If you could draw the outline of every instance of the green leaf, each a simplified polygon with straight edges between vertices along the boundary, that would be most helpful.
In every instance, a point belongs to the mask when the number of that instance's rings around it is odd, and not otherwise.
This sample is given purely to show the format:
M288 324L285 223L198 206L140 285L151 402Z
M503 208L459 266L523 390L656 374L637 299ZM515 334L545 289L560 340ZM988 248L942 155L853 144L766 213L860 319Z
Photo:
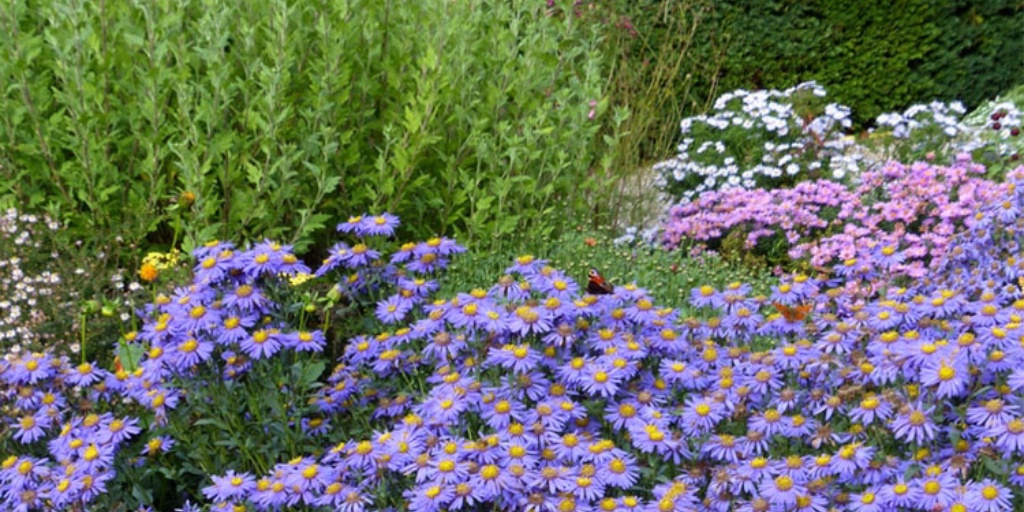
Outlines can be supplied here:
M320 384L317 381L326 368L326 363L320 359L303 365L296 362L300 376L299 383L299 388L304 391L317 388Z

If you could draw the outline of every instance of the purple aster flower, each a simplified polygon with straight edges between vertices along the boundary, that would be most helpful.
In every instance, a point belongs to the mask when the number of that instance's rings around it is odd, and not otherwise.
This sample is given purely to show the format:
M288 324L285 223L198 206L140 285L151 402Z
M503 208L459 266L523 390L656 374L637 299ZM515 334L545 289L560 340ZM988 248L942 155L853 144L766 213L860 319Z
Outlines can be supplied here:
M438 512L453 500L454 494L450 486L428 483L403 492L403 495L407 500L410 512Z
M1013 493L1009 489L998 483L990 479L985 479L980 482L970 485L966 496L965 503L971 511L984 512L1002 512L1012 510Z
M438 361L448 361L457 357L467 346L464 335L454 335L446 331L442 331L434 334L429 337L429 341L422 351L427 358Z
M758 488L761 496L768 500L773 506L780 507L791 507L796 505L798 497L807 494L806 488L787 475L781 475L771 479L766 479L762 481Z
M214 347L214 343L205 340L201 341L193 337L189 337L176 345L173 352L174 360L174 365L179 369L184 370L189 368L209 359L212 353Z
M589 466L586 470L582 469L577 469L577 473L571 480L573 485L569 488L568 492L572 493L576 498L588 503L596 500L604 495L606 486L602 480L593 476L593 465L584 465Z
M987 427L991 427L1011 421L1020 412L1018 405L1005 403L1003 399L999 398L992 398L980 404L968 408L966 418L970 424Z
M988 435L995 438L995 444L1001 449L1013 453L1019 453L1024 452L1024 419L1018 417L1014 417L1007 421L998 423L993 426L989 427Z
M202 489L203 494L209 499L215 501L231 501L236 500L241 501L247 499L249 495L256 487L255 478L247 473L236 474L233 470L228 470L226 474L222 476L212 476L213 485L208 486Z
M263 313L267 311L268 302L261 292L260 288L256 287L249 283L244 283L237 286L230 292L225 294L222 300L223 305L230 308L237 308L247 312L259 313Z
M879 498L877 489L870 487L861 492L853 494L850 498L850 510L854 512L883 512L885 509Z
M195 254L199 262L194 268L194 281L207 286L211 286L223 280L233 269L238 268L236 265L240 260L236 258L232 247L228 244L223 244L223 247L218 250L209 252L202 255ZM199 253L198 249L194 252Z
M481 415L484 420L491 428L498 429L506 428L512 421L521 422L525 415L525 408L521 402L515 400L501 399L496 399L488 404L482 405L482 411Z
M696 307L711 307L716 309L720 309L725 306L725 302L721 293L713 287L709 285L705 285L691 290L690 303Z
M752 418L749 424L751 430L759 432L768 437L773 436L777 434L781 434L786 425L783 417L776 408L766 408Z
M921 383L926 386L937 386L937 395L941 398L947 398L959 396L966 390L968 373L968 368L957 360L950 361L947 359L930 362L923 367L921 373Z
M186 500L182 507L174 510L177 512L202 512L202 507L196 504L194 504L190 501Z
M928 510L938 507L943 508L947 507L953 503L957 498L958 489L960 484L949 472L941 472L941 468L929 468L929 474L919 479L917 483L922 491L916 504L919 509Z
M366 232L362 231L365 229L364 219L365 213L364 216L352 216L345 222L338 224L337 230L344 233L351 233L360 236L365 236Z
M487 360L487 365L494 365L509 369L517 373L526 372L530 370L536 366L540 360L540 355L533 348L526 344L520 345L508 345L504 346L499 350L492 350L489 354Z
M357 269L366 266L380 258L380 253L370 248L364 244L360 243L349 249L347 257L341 261L348 269Z
M258 317L252 314L240 315L229 315L224 317L221 326L213 331L216 343L222 345L228 345L239 342L249 336L248 329L252 327L256 324Z
M284 481L293 491L302 495L302 501L311 505L314 500L313 496L321 492L338 476L332 466L322 465L312 458L303 458L299 463L293 464L289 463Z
M538 310L527 305L518 306L510 318L506 325L511 332L526 336L531 333L544 334L551 330L551 324L549 319Z
M54 375L55 367L51 364L51 360L49 356L43 355L41 358L34 355L24 359L18 364L14 365L10 375L11 382L19 384L35 384L42 380L49 379Z
M314 506L327 507L333 510L348 512L362 512L366 510L366 506L372 503L371 499L358 489L341 482L335 482L331 483L326 487L321 495L315 499Z
M849 412L849 416L851 420L867 425L877 420L884 421L888 419L892 412L892 407L886 399L872 393L867 393L858 405Z
M831 463L834 470L837 475L848 477L854 474L858 471L864 470L870 463L875 450L873 447L867 447L860 443L851 443L842 447L831 459Z
M369 216L363 218L360 225L361 231L364 236L393 236L395 229L400 223L399 218L389 213L382 213L381 215Z
M881 503L892 509L899 508L914 508L919 501L922 491L920 487L911 484L899 478L896 482L883 486L878 493L878 497Z
M471 476L470 480L470 484L478 490L481 501L492 500L500 496L507 490L513 487L514 483L511 473L507 470L495 464L487 464L482 466L476 474Z
M606 398L613 396L618 391L622 376L621 372L614 369L605 368L600 365L589 365L585 375L581 382L583 389L592 396L600 396Z
M56 484L41 493L45 498L51 502L54 507L58 507L62 509L76 501L80 498L82 486L80 479L68 477L65 477L56 482Z
M638 482L640 475L640 471L636 460L633 456L623 452L610 458L602 464L599 470L599 477L611 487L615 487L621 489L631 489Z
M65 376L65 380L69 383L74 385L83 387L91 385L96 382L104 380L106 372L92 363L84 362L79 365L70 373Z
M145 455L153 456L162 453L168 452L176 443L170 436L156 436L149 439L142 453Z
M467 400L455 394L445 394L445 395L428 399L422 406L418 408L420 415L437 424L446 425L457 421L460 415L465 412L470 405Z
M282 336L282 344L287 347L299 351L322 352L326 344L326 340L323 334L320 330L314 330L312 331L299 331Z
M724 418L726 412L722 404L716 401L705 398L699 398L691 395L687 399L680 422L684 431L693 436L701 435L712 431L717 424Z
M117 418L113 418L108 422L103 429L96 433L96 441L103 444L120 444L140 432L141 430L138 425L138 420L135 418L127 417L122 419Z
M639 416L639 412L642 407L638 402L627 401L623 401L616 404L612 403L607 406L605 410L605 420L614 428L618 430L625 428L634 421L642 424L643 420Z
M527 476L527 484L532 488L538 489L552 495L557 493L564 492L571 487L572 483L570 477L569 469L561 465L543 465L534 472Z
M217 327L221 322L220 312L200 303L196 303L187 308L182 308L182 312L174 316L173 320L179 332L208 332Z
M39 439L45 435L45 430L50 427L52 420L45 410L40 410L32 414L27 414L22 416L14 423L15 427L14 439L24 444L29 444Z
M320 277L341 266L351 256L351 247L342 242L337 243L328 250L328 258L324 259L321 265L313 275Z
M931 418L934 407L924 409L920 403L909 406L896 417L891 426L891 430L896 438L905 441L918 444L924 444L934 439L936 434L936 427Z
M252 335L242 340L240 344L241 350L249 357L253 359L269 358L279 351L282 347L278 334L270 330L265 330L261 329L252 333Z

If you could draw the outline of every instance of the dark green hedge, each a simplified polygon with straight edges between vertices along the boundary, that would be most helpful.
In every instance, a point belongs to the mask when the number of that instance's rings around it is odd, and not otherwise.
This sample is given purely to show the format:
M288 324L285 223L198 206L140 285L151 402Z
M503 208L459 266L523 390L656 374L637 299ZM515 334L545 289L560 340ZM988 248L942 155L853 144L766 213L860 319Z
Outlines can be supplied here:
M857 123L863 127L881 113L903 109L915 103L937 100L962 100L970 109L1024 80L1024 2L1017 0L683 0L637 0L617 2L618 16L628 18L639 37L613 37L622 55L633 55L636 70L644 66L653 76L677 55L652 55L651 48L680 48L692 38L688 56L670 86L674 87L687 115L694 115L707 106L707 98L735 89L785 89L803 81L816 80L827 88L831 100L851 106ZM676 127L680 112L665 112L664 124ZM682 23L670 17L685 17ZM684 29L697 27L691 34Z

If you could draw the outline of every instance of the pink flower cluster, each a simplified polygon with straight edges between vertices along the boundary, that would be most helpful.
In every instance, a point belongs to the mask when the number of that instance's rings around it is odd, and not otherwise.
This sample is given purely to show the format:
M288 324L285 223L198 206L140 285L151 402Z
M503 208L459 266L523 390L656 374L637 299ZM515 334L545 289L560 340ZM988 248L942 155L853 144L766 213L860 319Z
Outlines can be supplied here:
M685 240L697 241L699 251L737 229L745 231L747 248L753 248L764 239L776 236L782 237L789 247L788 254L793 259L809 258L812 265L825 266L885 250L892 262L890 272L919 278L943 255L957 229L987 201L1005 195L1005 185L982 178L986 168L961 158L949 168L920 162L909 165L893 162L862 174L858 184L852 191L838 183L825 180L802 182L790 189L729 190L704 194L694 202L672 207L663 232L663 244L674 249Z

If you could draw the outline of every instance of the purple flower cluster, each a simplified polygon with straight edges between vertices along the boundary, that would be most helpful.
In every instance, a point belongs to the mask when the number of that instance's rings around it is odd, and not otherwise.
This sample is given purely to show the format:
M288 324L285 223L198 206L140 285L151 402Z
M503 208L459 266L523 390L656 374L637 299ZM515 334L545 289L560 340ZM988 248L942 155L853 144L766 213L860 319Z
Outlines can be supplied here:
M387 259L368 248L338 247L323 265L345 270L342 289L351 294L387 281L398 291L377 304L375 314L391 331L352 338L315 399L317 416L296 421L308 434L337 434L332 425L363 433L311 455L280 462L263 475L234 471L213 475L202 493L215 510L277 510L302 507L359 512L399 504L411 512L493 509L536 511L915 511L954 510L987 512L1015 510L1024 480L1024 265L1018 260L1024 228L1024 168L1005 187L1006 194L963 219L967 231L952 235L932 274L903 289L891 285L898 263L886 250L867 251L834 266L835 280L821 281L800 275L788 276L766 296L756 296L742 283L694 288L687 309L664 307L637 285L619 285L611 295L588 296L573 278L530 256L520 257L492 287L432 300L437 284L426 277L462 248L444 238L404 246ZM11 429L20 443L47 441L50 457L15 456L0 466L0 495L11 510L55 508L61 492L71 489L78 504L95 497L82 489L102 489L119 444L138 432L137 421L108 414L60 417L76 388L96 404L126 396L152 409L159 420L183 398L170 381L189 377L197 364L223 364L225 378L245 378L245 362L272 356L284 349L313 351L325 342L321 332L297 330L263 318L279 308L267 283L280 275L308 271L286 248L268 242L236 254L229 244L211 244L198 251L195 283L156 300L138 337L150 346L138 370L112 374L39 354L0 364L5 400L20 413ZM153 436L144 453L157 454L172 447L174 439Z
M139 420L108 413L74 414L80 404L109 404L106 408L115 408L118 402L143 405L156 421L144 421L154 431L140 454L149 458L171 450L177 441L157 431L182 400L188 399L181 387L185 380L201 378L201 368L212 368L227 380L243 379L257 361L274 357L283 351L321 353L327 343L323 332L313 329L290 329L281 316L283 305L277 302L279 288L298 276L309 276L311 270L291 252L291 247L266 241L240 251L232 244L213 241L195 250L196 264L192 283L160 295L140 313L144 320L143 328L126 336L127 343L145 345L145 352L136 367L111 373L87 362L75 367L65 359L43 354L29 354L0 362L0 392L4 396L14 440L29 447L45 444L46 457L10 455L0 469L0 496L3 510L42 510L84 506L105 492L107 482L114 478L113 463L123 442L140 432ZM337 286L344 293L359 293L384 284L397 291L377 306L383 321L397 322L439 287L429 276L447 266L452 255L466 250L447 238L434 238L422 243L403 245L385 264L380 254L363 243L336 246L316 274L321 276L337 268L351 273ZM279 506L298 503L276 501L280 488L269 489L248 477L231 473L217 478L204 495L217 502L231 501L241 493L253 493L255 503L272 503ZM289 492L309 493L329 487L335 476L328 471L320 473L311 459L279 465L280 483L286 480ZM339 225L339 229L362 237L391 236L399 220L389 213ZM322 417L297 420L305 434L324 435L331 427L331 419Z
M607 296L579 295L580 286L564 274L531 257L521 257L495 286L424 304L422 318L394 331L353 339L317 402L325 416L342 419L372 408L376 433L336 444L319 457L283 463L268 475L219 476L207 494L264 510L295 503L372 511L374 495L399 487L409 511L475 510L481 507L516 510L890 511L1014 511L1024 479L1024 327L1024 295L1018 282L1024 271L1017 258L1024 233L1024 176L1018 175L1007 196L967 219L970 231L952 239L936 275L907 288L878 287L892 276L893 264L883 252L868 253L854 265L835 265L836 280L825 282L798 275L789 277L767 297L753 296L744 284L693 289L689 313L660 306L642 289L626 284ZM423 391L404 383L429 371ZM806 318L780 311L809 305Z
M170 381L170 377L189 377L199 365L220 359L224 379L236 379L246 374L255 361L272 357L284 350L319 353L327 346L324 334L316 329L291 330L281 321L271 320L283 307L268 297L268 288L283 277L309 275L312 271L291 252L291 247L266 241L239 252L232 244L214 241L194 251L197 262L192 285L174 290L172 295L159 295L144 313L145 323L137 338L149 347L138 368L128 383L127 394L152 409L160 420L177 402L182 394ZM314 275L323 276L338 268L350 273L336 286L341 293L357 294L386 282L398 290L379 304L377 310L383 321L397 322L437 287L437 283L422 276L447 267L450 255L466 250L447 238L434 238L422 243L403 245L385 264L380 253L361 242L352 246L342 243L335 245ZM363 237L391 235L399 220L389 213L371 217L355 217L338 226L339 230Z
M674 206L664 227L663 242L669 248L677 247L686 239L703 243L722 238L737 229L745 230L747 248L753 248L764 238L778 236L785 240L792 258L809 257L812 265L821 266L878 256L892 275L924 276L932 264L939 261L956 233L981 206L1004 195L1004 185L983 179L984 167L961 160L949 168L920 162L908 166L892 161L879 169L863 173L859 185L851 191L832 181L803 182L790 189L731 190L706 194L692 203Z
M658 305L644 290L627 284L608 296L579 295L580 286L571 278L531 257L520 258L496 285L423 305L424 317L392 332L353 338L317 402L324 415L341 420L371 407L376 434L337 443L321 456L283 463L267 475L219 475L205 493L225 505L244 502L262 511L297 504L372 511L374 495L400 486L409 511L474 510L480 507L527 511L666 510L762 511L1013 510L1014 490L1024 483L1024 413L1019 392L1024 388L1023 301L1020 289L948 288L936 279L866 297L862 289L892 271L885 258L870 253L856 267L836 266L837 280L826 283L796 275L774 288L770 297L752 297L748 286L737 283L720 290L705 285L692 291L693 315ZM996 203L972 219L973 229L990 229L991 236L979 243L994 246L1024 232L1015 228L1024 218L1000 216L1003 206ZM979 249L974 234L958 240L951 253L969 260ZM810 304L808 318L789 318L775 310ZM403 383L429 371L422 393ZM967 271L952 258L943 263L951 277ZM1024 206L1024 194L1015 195L1011 204ZM774 345L753 349L765 337Z
M100 404L106 402L122 385L128 374L113 374L97 367L93 363L71 364L67 359L34 352L0 362L0 393L16 450L22 454L5 455L0 467L0 510L62 510L89 502L106 491L106 485L115 475L112 462L126 442L140 432L138 419L130 417L119 417L109 412L85 412L78 407L81 402ZM46 453L42 458L34 454Z
M286 326L268 319L279 307L266 294L267 285L282 278L310 273L310 269L293 254L290 247L266 241L240 252L231 243L211 242L195 250L196 265L192 284L175 290L170 295L160 294L142 315L147 320L136 338L149 348L127 390L130 396L154 410L159 418L177 403L181 393L168 383L171 377L191 375L196 368L213 360L219 355L224 361L224 378L239 378L251 365L251 361L272 357L283 349L316 352L322 351L325 345L323 334L318 331L289 331Z

